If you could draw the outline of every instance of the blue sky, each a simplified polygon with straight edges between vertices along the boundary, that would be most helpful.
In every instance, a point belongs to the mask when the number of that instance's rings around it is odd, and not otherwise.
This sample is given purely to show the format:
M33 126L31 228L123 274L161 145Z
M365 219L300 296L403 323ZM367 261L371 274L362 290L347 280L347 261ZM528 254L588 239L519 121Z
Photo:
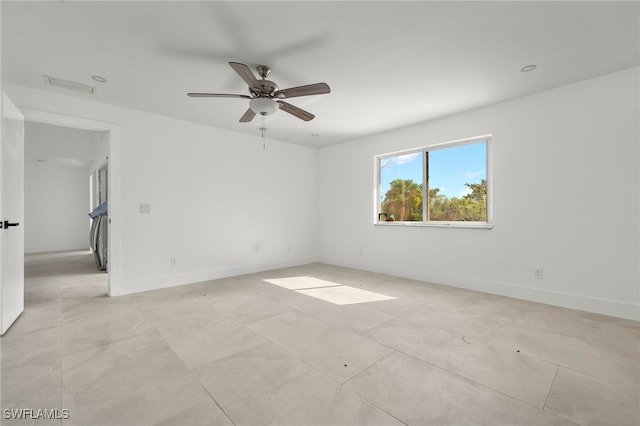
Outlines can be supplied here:
M466 194L468 190L464 183L479 183L482 179L486 179L486 144L482 142L432 150L429 153L429 162L430 188L437 187L441 189L440 193L450 197L460 197ZM423 152L418 152L394 157L388 157L381 160L381 168L380 172L381 182L380 195L382 199L389 188L389 182L398 179L411 179L415 182L421 183L423 179L422 164Z

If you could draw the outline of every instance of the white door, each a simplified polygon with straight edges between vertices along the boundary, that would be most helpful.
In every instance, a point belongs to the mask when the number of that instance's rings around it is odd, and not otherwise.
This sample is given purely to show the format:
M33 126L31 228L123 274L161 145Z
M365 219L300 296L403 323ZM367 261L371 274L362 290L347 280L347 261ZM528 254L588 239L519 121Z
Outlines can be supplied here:
M24 116L3 92L2 97L2 115L0 153L0 222L2 226L0 230L0 334L4 334L24 309L24 133Z

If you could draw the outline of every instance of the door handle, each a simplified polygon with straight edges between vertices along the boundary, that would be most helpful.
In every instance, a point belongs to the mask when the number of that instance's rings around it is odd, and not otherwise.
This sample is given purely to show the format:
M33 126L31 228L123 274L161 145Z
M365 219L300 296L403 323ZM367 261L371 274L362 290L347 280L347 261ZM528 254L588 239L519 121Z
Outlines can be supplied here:
M5 220L4 222L0 222L0 228L2 228L6 229L10 227L19 226L19 223L17 222L13 223Z

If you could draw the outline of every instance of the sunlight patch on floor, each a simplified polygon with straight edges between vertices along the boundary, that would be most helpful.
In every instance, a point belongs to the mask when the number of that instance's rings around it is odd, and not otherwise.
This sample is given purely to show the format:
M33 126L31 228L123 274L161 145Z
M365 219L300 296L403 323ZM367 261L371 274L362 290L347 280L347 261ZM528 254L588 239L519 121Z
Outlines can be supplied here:
M339 286L337 287L328 287L312 289L297 290L298 293L313 297L338 305L345 305L380 301L387 300L395 300L396 298L373 292L355 288L348 286Z
M307 276L301 276L297 277L292 277L272 279L263 280L272 284L292 290L309 289L324 287L340 286L342 284L339 284Z
M338 305L346 305L372 302L388 300L394 300L397 298L336 283L312 277L304 276L300 277L293 277L270 279L264 279L263 281L312 297L331 303Z

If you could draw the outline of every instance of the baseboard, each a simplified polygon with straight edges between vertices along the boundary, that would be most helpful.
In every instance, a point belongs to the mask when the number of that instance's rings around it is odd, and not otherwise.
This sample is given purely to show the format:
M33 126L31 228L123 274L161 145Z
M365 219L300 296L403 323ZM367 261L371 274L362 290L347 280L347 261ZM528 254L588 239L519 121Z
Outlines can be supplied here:
M557 291L547 290L503 282L499 282L449 274L440 274L421 269L401 267L390 264L364 262L356 259L348 259L329 256L318 256L317 261L322 263L380 273L443 285L461 288L557 306L633 320L640 321L640 306L629 303Z
M77 248L79 247L72 248L64 246L65 247L59 246L54 246L32 247L25 247L24 251L26 255L27 254L36 254L56 252L86 251L90 249L88 243L86 246Z
M186 273L152 277L138 280L122 280L118 283L112 283L110 291L110 296L118 296L137 293L182 285L212 280L254 273L276 269L303 265L317 262L316 256L306 256L297 258L279 260L262 263L239 265L213 269L204 271L190 272Z

